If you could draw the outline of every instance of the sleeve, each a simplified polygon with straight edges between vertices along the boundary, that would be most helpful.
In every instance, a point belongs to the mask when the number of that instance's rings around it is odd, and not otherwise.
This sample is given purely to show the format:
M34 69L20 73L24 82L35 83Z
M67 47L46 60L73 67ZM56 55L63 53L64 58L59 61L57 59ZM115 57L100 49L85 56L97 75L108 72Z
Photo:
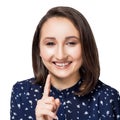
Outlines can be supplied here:
M18 81L14 86L13 86L11 95L10 110L10 120L23 120L23 119L22 116L23 118L21 107L22 106L21 103L21 96L22 92L21 89L22 89Z
M120 95L118 91L115 91L113 95L113 111L115 118L115 120L120 120Z

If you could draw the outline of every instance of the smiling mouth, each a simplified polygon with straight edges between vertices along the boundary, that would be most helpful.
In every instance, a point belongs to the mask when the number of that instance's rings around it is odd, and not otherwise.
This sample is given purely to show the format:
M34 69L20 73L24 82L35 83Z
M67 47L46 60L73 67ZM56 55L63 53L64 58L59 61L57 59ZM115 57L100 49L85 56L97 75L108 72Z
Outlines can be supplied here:
M69 66L72 62L53 62L56 66L61 68Z

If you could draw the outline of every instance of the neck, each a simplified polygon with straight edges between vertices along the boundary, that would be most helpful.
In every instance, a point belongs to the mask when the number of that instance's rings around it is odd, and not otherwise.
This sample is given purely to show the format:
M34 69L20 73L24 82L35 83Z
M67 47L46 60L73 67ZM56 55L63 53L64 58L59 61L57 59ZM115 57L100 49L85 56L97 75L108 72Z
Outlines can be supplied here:
M53 86L59 90L63 90L71 87L74 85L79 81L80 77L80 76L68 78L59 78L55 76L51 76L51 82Z

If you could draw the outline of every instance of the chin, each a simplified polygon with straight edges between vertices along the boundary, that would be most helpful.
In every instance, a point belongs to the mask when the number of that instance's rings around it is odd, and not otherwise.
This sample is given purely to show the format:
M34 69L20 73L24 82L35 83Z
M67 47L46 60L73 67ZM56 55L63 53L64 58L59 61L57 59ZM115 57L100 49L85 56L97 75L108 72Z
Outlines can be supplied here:
M59 73L60 74L56 73L58 74L51 73L52 76L56 78L62 79L66 79L72 76L68 75L67 75L64 73L65 74Z

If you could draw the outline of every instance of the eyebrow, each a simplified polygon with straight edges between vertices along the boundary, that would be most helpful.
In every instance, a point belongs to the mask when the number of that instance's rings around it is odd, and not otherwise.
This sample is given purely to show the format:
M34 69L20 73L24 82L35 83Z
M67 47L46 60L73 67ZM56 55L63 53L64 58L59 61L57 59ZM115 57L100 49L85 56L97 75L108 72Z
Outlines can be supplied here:
M74 36L69 36L65 38L67 40L73 38L80 40L79 39L81 38Z
M55 40L57 38L53 37L45 37L44 40L48 39Z
M66 39L64 40L70 40L68 39L74 38L79 40L81 38L74 36L68 36L64 38ZM57 39L54 37L45 37L44 40L48 39L55 40Z

